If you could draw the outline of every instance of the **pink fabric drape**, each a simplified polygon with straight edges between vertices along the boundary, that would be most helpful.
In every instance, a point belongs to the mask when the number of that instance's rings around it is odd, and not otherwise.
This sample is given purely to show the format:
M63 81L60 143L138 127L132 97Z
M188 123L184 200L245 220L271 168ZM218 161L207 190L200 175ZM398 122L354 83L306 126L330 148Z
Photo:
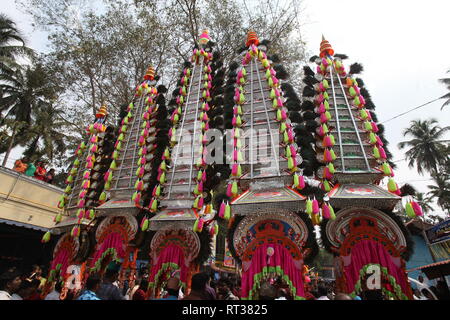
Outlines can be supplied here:
M109 249L114 249L117 253L117 257L120 258L125 258L126 253L124 249L124 241L122 235L118 233L112 232L106 237L97 250L94 256L94 258L92 262L92 266L94 266L97 261L101 258L102 258L103 253L107 251Z
M61 248L56 254L54 260L52 261L50 270L56 270L58 264L61 264L60 273L60 274L64 275L67 269L69 262L69 258L71 254L71 252L65 248Z
M365 266L369 264L378 264L383 267L387 268L389 275L393 276L401 287L403 292L408 295L409 288L405 272L401 267L395 264L393 258L380 243L372 240L362 240L353 247L351 253L351 261L349 265L344 267L344 271L348 293L354 292L356 282L360 279L360 270ZM386 287L389 291L394 292L392 287L389 283Z
M150 283L155 282L155 278L158 273L163 267L164 264L168 264L172 263L178 265L180 268L180 280L185 284L187 280L188 271L188 267L186 266L184 254L183 250L179 246L175 245L170 245L162 250L157 260L152 267L149 281Z
M248 270L243 271L241 284L242 296L244 298L248 298L250 292L253 288L255 281L255 275L259 274L263 271L264 267L272 267L274 268L279 267L283 271L284 275L288 276L291 283L296 289L296 297L304 297L304 286L302 274L302 270L297 268L291 255L288 250L281 245L277 244L264 244L256 249L251 261L251 264ZM268 249L269 247L274 248L272 257L268 255Z

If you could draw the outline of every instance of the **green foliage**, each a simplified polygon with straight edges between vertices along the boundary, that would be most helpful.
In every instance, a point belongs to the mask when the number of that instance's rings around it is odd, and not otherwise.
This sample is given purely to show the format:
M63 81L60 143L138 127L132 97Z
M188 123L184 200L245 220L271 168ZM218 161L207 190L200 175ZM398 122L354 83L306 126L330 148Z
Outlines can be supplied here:
M422 174L426 171L431 174L437 174L439 171L439 167L448 159L448 153L447 155L441 152L446 146L440 140L449 129L450 131L450 126L442 128L439 126L436 119L423 120L416 120L412 121L410 126L404 130L404 136L411 136L412 140L400 142L398 146L402 149L409 146L409 150L405 154L408 161L408 166L412 167L416 166L418 173Z

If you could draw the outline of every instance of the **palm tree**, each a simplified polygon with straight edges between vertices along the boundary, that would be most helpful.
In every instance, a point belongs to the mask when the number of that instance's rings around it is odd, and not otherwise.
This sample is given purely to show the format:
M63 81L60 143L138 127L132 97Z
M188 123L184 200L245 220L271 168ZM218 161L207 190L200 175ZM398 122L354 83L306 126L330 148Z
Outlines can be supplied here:
M424 214L427 214L434 211L431 205L432 203L431 198L426 195L425 193L417 192L415 196L415 198L416 202L420 205L422 209Z
M450 211L450 177L447 175L442 174L438 175L433 175L432 177L435 185L427 185L430 190L427 195L431 198L435 198L439 206L448 214Z
M416 120L412 121L410 127L403 131L404 136L411 136L413 140L403 141L398 144L399 148L402 149L409 145L409 150L405 153L407 161L409 161L408 166L413 167L416 165L418 173L423 174L425 170L432 174L437 174L439 171L439 166L446 160L447 156L440 151L446 147L440 140L443 136L450 128L450 126L442 128L436 123L438 123L436 119L423 120Z
M37 64L34 68L19 69L12 74L0 74L0 82L3 89L3 96L0 97L0 127L6 127L8 122L14 124L9 126L9 134L7 139L2 139L0 147L0 153L6 152L4 159L4 163L6 162L11 149L30 140L27 132L34 121L32 117L34 111L38 115L38 109L50 103L54 100L56 96L57 88L52 82L48 74L45 69L41 64ZM15 124L21 124L20 128Z
M442 96L441 99L446 99L446 100L441 108L441 110L446 106L450 104L450 78L442 78L444 79L439 79L440 82L447 86L447 90L449 90L449 92ZM447 73L450 73L450 70L448 70Z
M61 110L57 110L50 104L45 104L36 109L33 115L34 120L33 123L27 131L26 136L29 142L26 144L26 148L23 154L25 156L32 161L37 160L43 157L47 158L52 162L56 156L63 156L67 149L67 141L68 137L61 131L66 124L59 115L63 112Z

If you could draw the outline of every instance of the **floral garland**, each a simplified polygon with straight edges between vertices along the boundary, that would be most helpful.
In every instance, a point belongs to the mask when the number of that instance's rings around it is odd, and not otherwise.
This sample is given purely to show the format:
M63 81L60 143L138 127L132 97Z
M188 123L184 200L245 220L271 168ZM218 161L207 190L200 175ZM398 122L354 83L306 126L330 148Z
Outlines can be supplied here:
M179 270L181 269L179 265L175 263L171 262L167 262L167 263L162 264L160 269L158 271L153 281L149 282L148 289L156 289L157 286L161 277L164 276L168 278L170 277L171 273L171 271L175 270ZM182 288L186 288L186 283L180 280Z

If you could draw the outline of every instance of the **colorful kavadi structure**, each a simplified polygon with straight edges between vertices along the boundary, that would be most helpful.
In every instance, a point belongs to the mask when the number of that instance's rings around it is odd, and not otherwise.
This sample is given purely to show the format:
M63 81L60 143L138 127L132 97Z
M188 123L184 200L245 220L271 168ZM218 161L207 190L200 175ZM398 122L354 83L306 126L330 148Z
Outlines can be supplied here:
M323 38L319 55L310 60L318 65L314 72L308 65L304 67L303 91L300 97L287 81L288 76L277 55L270 55L269 41L260 41L255 31L250 31L238 62L232 62L226 69L206 29L199 37L189 61L185 62L172 99L166 104L166 87L157 84L159 78L152 66L148 69L141 84L136 88L135 97L123 113L118 128L106 125L108 113L103 105L97 114L95 122L87 128L88 139L79 146L59 207L64 209L64 215L55 216L55 226L42 240L48 241L51 233L59 236L50 270L49 283L66 279L68 266L81 265L83 277L92 272L103 272L112 260L122 265L122 282L126 271L130 270L130 281L136 271L136 259L140 251L149 252L149 294L157 298L169 277L177 273L185 289L189 287L190 277L218 255L222 261L234 259L241 276L241 299L257 299L261 283L274 278L282 279L296 300L306 299L308 264L318 252L317 235L319 227L323 245L335 256L336 283L340 292L356 295L367 289L367 280L377 267L381 278L380 288L386 297L392 299L412 299L412 294L405 271L405 262L411 253L411 241L402 220L394 210L402 200L406 205L405 211L410 219L423 213L411 196L402 193L394 180L387 143L383 136L384 128L376 123L373 103L362 81L354 76L360 69L356 63L347 70L342 62L347 56L336 54L328 41ZM212 252L212 243L222 252ZM224 156L217 156L217 144ZM381 186L387 178L387 191Z

